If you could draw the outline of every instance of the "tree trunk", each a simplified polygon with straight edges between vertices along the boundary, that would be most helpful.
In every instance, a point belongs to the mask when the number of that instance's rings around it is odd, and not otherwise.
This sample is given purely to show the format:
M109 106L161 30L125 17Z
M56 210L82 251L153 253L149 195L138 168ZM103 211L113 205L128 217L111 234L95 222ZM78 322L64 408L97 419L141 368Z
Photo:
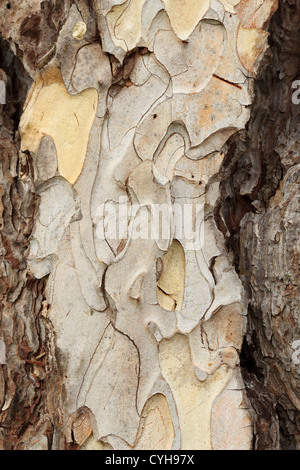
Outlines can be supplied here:
M291 0L221 0L181 0L53 0L43 1L13 0L0 3L0 86L1 230L0 409L0 449L102 450L194 450L299 448L299 350L300 346L298 260L299 251L298 194L299 146L296 139L300 113L294 86L299 74L299 38L297 28L300 4Z
M248 318L248 331L245 339L243 355L244 378L252 405L256 412L255 425L255 448L262 449L278 448L285 449L299 449L299 413L300 409L299 394L300 379L299 354L299 217L299 131L300 109L298 96L300 63L300 36L299 31L300 1L282 1L270 24L270 47L261 65L255 88L255 98L252 108L251 118L245 130L229 144L226 167L228 181L223 183L221 210L229 231L228 243L235 255L235 264L246 290L249 299Z

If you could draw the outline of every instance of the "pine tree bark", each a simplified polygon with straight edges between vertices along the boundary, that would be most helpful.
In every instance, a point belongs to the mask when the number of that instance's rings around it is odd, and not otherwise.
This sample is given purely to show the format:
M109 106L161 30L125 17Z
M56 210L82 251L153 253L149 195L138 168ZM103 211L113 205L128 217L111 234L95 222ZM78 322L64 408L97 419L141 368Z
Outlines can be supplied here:
M300 108L295 92L300 68L299 54L300 38L298 27L300 15L300 2L282 1L270 24L270 47L261 65L255 88L255 97L250 120L245 131L229 145L226 166L229 179L223 186L222 206L221 210L229 231L228 242L236 257L236 266L249 297L248 330L244 345L244 379L256 413L255 434L255 447L259 449L299 449L299 375L300 371L298 358L299 320L299 220L297 216L299 209L299 130Z
M298 155L299 105L292 104L293 84L299 77L299 37L297 29L300 8L298 0L239 1L181 1L180 9L168 0L77 0L53 0L43 1L15 0L0 2L0 80L5 83L6 104L0 106L1 219L0 414L0 447L5 450L134 449L270 449L299 448L299 366L296 359L299 334L299 226L296 215L298 206ZM192 221L203 235L203 246L191 246L189 238L178 232L178 215L185 205L202 208ZM154 237L133 237L154 220L154 207L168 208L164 215L164 237L159 230ZM104 210L127 220L115 238L105 225ZM127 216L134 206L138 212Z

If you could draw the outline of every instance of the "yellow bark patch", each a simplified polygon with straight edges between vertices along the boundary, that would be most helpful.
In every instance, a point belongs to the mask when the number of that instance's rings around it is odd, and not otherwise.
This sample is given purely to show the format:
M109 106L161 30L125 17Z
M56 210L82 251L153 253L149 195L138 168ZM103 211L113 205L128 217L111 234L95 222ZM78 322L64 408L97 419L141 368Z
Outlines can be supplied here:
M173 424L167 400L165 396L161 394L156 394L148 400L143 410L141 420L141 427L138 439L136 444L134 447L135 450L168 450L172 448L173 441L175 436Z
M185 256L183 248L179 241L174 240L168 252L162 257L163 269L162 273L157 283L157 296L159 304L166 310L171 311L175 310L180 311L183 305L185 282Z
M86 24L82 21L78 21L75 25L73 29L72 35L75 39L80 40L82 40L84 37L86 33L87 29Z
M42 137L46 135L52 138L56 146L59 174L68 180L71 184L75 183L81 172L84 163L90 132L96 115L98 96L97 90L93 88L86 89L77 95L70 95L66 89L59 70L53 66L49 66L39 74L31 92L20 123L21 147L22 151L37 152Z
M160 344L159 351L159 355L162 372L165 379L170 386L173 394L178 412L181 435L181 450L212 450L211 437L211 424L212 406L218 396L224 388L232 374L224 364L203 382L199 381L194 372L193 366L190 353L188 338L182 334L177 334L170 340L163 340Z
M266 49L267 45L268 32L260 29L250 29L244 28L240 25L237 38L237 48L239 57L244 67L250 72L254 72L256 62L261 53Z
M175 33L180 39L184 40L188 39L190 35L208 10L210 5L210 0L164 0L165 6L166 11L169 17L172 28Z

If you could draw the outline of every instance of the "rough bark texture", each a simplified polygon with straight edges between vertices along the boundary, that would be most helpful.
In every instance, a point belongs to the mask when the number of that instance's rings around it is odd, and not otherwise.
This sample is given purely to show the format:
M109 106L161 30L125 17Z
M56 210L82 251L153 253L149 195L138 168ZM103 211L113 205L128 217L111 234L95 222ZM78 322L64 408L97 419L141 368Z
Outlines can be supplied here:
M292 84L299 73L299 2L290 0L276 0L209 1L133 0L40 1L14 0L0 3L0 79L6 83L7 104L0 107L0 146L2 166L2 235L0 362L1 445L3 449L269 449L299 448L299 368L296 349L299 332L299 224L296 216L299 205L299 147L296 141L300 108L292 104ZM194 208L192 222L203 236L199 245L180 232L180 212L187 206ZM159 229L153 237L136 237L148 223L154 223L156 206L167 208L172 217L164 213L164 236ZM108 229L103 210L118 215L122 231L117 237ZM247 293L249 323L246 329Z
M300 369L297 354L299 350L299 265L299 150L300 106L292 102L292 94L296 92L292 85L299 78L300 64L300 38L299 31L300 1L282 1L270 24L270 47L262 63L255 87L255 99L247 129L234 139L228 149L227 161L224 166L229 179L222 186L222 212L229 231L228 243L235 255L236 266L249 298L248 329L244 345L244 379L256 414L255 449L299 449L299 403Z
M42 440L45 447L51 447L53 437L59 435L59 419L55 411L59 401L60 379L56 367L52 325L40 314L43 308L47 308L44 295L45 281L33 278L28 272L26 262L29 244L29 239L33 226L39 198L34 194L32 160L29 154L20 152L19 145L18 125L23 106L31 81L22 64L9 49L8 45L1 39L0 46L1 78L6 84L6 106L0 105L1 194L1 343L0 400L1 404L0 445L3 450L39 448L38 441Z

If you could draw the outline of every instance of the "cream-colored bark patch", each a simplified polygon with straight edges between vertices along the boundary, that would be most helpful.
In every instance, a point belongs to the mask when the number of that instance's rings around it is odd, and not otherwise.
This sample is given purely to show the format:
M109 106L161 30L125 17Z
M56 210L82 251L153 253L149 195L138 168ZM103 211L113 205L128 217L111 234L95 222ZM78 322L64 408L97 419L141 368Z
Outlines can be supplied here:
M238 4L240 0L221 0L222 3L226 11L229 11L227 12L235 14L235 6Z
M34 86L20 122L21 148L23 151L27 150L36 153L43 135L50 136L53 140L56 147L59 173L71 183L75 183L82 169L86 154L89 136L96 113L98 96L97 90L92 88L85 90L75 96L68 94L60 73L56 67L50 66L45 69L38 77Z
M87 29L86 24L82 21L78 21L75 25L73 29L72 35L75 39L80 40L82 40L84 37L86 33Z
M93 435L91 435L80 448L80 450L105 450L104 447L103 443L96 440Z
M127 0L124 4L114 6L112 10L108 13L107 18L108 23L113 40L115 44L126 49L131 50L136 46L141 36L142 30L142 20L141 18L143 6L146 0Z
M193 30L209 9L210 4L210 0L164 0L166 10L170 20L171 25L175 33L180 39L184 40L188 39Z
M238 33L237 40L237 48L239 57L244 67L250 72L255 72L255 65L259 56L262 54L267 46L267 42L268 34L266 31L259 29L247 29L240 26Z
M204 382L200 382L195 375L191 358L187 336L177 334L170 340L163 340L160 344L160 351L159 355L162 372L165 379L170 386L173 394L178 412L181 432L181 450L212 450L211 437L211 416L213 403L226 385L232 372L228 372L227 366L222 366L212 375L207 378Z
M185 283L185 256L183 248L179 241L174 240L169 250L162 258L163 270L157 284L157 297L160 305L165 309L169 311L173 311L175 310L180 311L182 307L183 303Z
M156 394L148 400L142 412L140 433L136 444L134 447L135 450L167 450L171 449L175 434L171 415L167 400L165 396L161 394Z

